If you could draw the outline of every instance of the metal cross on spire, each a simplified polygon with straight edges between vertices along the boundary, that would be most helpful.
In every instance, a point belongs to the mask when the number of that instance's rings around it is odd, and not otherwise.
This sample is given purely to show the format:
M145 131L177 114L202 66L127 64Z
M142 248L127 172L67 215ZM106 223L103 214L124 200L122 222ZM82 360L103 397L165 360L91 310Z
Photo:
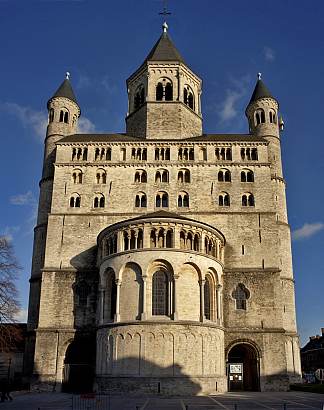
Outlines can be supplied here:
M165 17L172 14L170 13L172 12L168 12L167 9L167 0L163 0L163 12L160 12L159 15L163 15Z

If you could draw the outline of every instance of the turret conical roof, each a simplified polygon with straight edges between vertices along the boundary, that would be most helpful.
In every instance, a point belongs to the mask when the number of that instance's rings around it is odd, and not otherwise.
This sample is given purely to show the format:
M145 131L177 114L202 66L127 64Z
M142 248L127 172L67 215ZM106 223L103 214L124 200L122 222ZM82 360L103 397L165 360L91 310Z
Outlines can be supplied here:
M151 61L176 61L180 62L185 63L183 58L173 43L169 35L165 29L162 34L146 58L144 62Z
M72 88L68 75L67 75L65 79L51 98L51 99L57 97L62 97L67 98L78 104L77 100Z
M257 100L261 98L270 98L274 99L267 87L266 87L264 83L259 76L254 90L250 100L249 105Z

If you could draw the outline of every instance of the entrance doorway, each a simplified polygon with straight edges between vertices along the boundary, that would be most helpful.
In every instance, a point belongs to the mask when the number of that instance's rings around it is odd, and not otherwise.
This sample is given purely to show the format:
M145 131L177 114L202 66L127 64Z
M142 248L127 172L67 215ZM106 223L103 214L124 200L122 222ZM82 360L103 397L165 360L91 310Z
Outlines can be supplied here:
M92 338L77 338L68 346L65 357L63 371L63 378L62 391L74 393L86 393L91 392L93 387L94 373L95 350L95 346Z
M254 347L247 343L243 343L235 345L231 348L228 354L228 391L260 391L259 368L258 353Z

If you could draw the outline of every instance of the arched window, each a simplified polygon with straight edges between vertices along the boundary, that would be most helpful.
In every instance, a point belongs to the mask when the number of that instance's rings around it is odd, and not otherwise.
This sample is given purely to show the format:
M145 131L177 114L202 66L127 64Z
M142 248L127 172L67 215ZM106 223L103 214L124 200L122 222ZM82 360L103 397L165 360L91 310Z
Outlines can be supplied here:
M72 196L70 198L69 204L71 208L80 207L81 201L80 195L76 193L74 194L72 194Z
M67 109L65 108L63 108L60 112L59 122L69 123L69 113Z
M168 278L166 272L159 270L154 273L152 279L152 315L162 315L166 316L169 314L168 303Z
M173 85L171 80L167 78L164 78L160 79L156 86L156 100L159 101L172 101L173 99Z
M242 206L246 206L253 207L255 204L254 197L252 193L246 193L242 195Z
M178 196L178 207L189 207L189 194L186 192L180 192Z
M156 207L168 207L168 194L165 192L158 192L156 195Z
M207 320L211 320L211 316L212 308L211 303L212 305L212 284L211 280L209 276L207 276L205 280L204 287L204 315Z
M107 180L107 176L105 170L102 169L98 169L96 173L96 183L99 184L106 184Z
M194 95L192 89L187 85L186 85L183 92L184 102L187 106L193 110L194 110Z
M231 182L231 174L229 170L225 169L221 169L218 173L218 181L221 182Z
M138 86L135 92L134 99L134 108L135 110L142 106L144 104L145 100L145 92L144 87L142 84Z
M219 194L219 202L218 200L219 206L230 206L230 197L228 193L224 192L223 192Z
M168 101L172 101L173 99L173 90L172 83L170 82L168 82L165 87L165 100Z
M156 87L156 101L162 101L163 99L163 87L162 82L159 82Z
M275 124L277 123L277 119L276 114L274 110L270 110L269 113L269 117L270 123L274 123Z
M145 170L137 170L135 173L134 182L137 183L146 183L147 181L147 174Z
M249 170L242 170L241 173L241 182L254 182L254 175L253 171Z
M104 296L104 315L103 320L113 320L116 312L116 304L117 288L115 274L112 269L109 269L107 276L105 289Z
M169 181L169 174L167 170L161 169L156 172L155 178L155 182L158 183L168 183Z
M95 198L94 196L93 207L96 208L104 208L105 206L105 198L103 194L96 194Z
M136 195L135 200L135 207L140 207L142 208L147 206L147 198L145 193L144 192L140 192Z
M83 178L82 171L77 169L75 170L73 170L72 175L72 180L74 184L82 184L83 180Z
M260 108L256 110L255 115L255 125L258 125L262 123L265 123L265 113L263 109Z
M202 161L206 161L207 159L207 149L203 147L201 149L200 147L199 154L199 160Z
M49 111L49 121L50 123L54 121L54 110L52 107Z
M247 305L246 302L249 298L250 297L250 293L248 289L241 283L239 283L236 288L232 293L232 297L235 299L236 303L236 309L242 310L246 310Z

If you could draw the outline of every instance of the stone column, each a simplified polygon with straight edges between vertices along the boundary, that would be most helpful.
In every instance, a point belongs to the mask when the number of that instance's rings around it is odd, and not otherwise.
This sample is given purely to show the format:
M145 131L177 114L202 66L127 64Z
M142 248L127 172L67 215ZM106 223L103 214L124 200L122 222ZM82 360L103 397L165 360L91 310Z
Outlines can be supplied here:
M204 289L205 279L199 281L200 287L200 321L203 322L204 322L205 318L204 311Z
M123 231L118 231L117 234L117 253L121 252L123 249L123 243L122 245L123 237Z
M178 300L177 293L177 286L176 284L179 277L179 275L174 275L173 288L173 317L172 315L173 320L178 320L177 304Z
M119 322L120 320L120 293L121 281L120 279L116 279L115 281L117 286L116 299L116 312L114 318L114 322Z
M141 316L141 320L146 320L148 316L147 313L147 276L145 275L146 276L142 276L143 284L143 293L142 297L143 309Z
M216 288L217 296L217 315L218 323L220 324L222 320L221 303L221 297L222 289L222 285L218 284Z
M101 325L104 321L104 313L105 305L104 307L105 295L105 291L104 289L100 289L99 292L99 322Z
M150 238L151 228L149 224L144 224L143 229L143 248L146 249L150 248Z

